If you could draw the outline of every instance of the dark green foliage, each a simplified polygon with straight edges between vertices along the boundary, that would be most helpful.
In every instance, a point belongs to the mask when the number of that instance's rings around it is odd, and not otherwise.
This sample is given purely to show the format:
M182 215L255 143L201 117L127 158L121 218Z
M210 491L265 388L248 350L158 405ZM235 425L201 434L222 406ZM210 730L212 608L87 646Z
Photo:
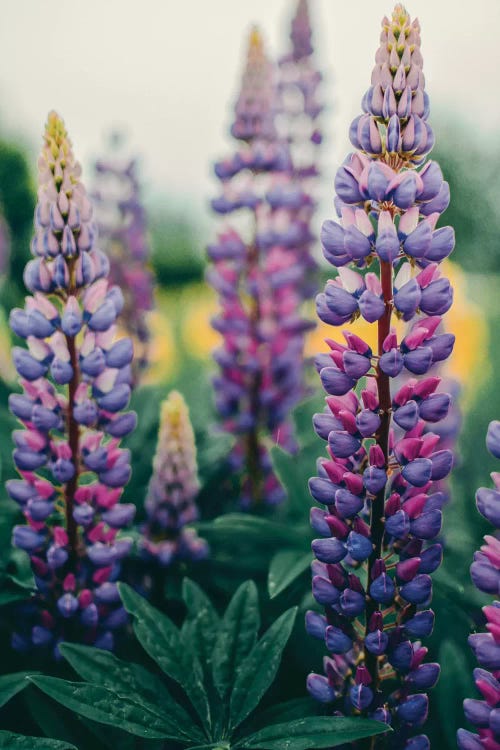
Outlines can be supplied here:
M330 747L349 741L387 731L387 727L377 722L316 716L315 706L309 701L295 701L267 712L267 721L259 726L258 715L254 713L274 680L294 624L296 609L284 611L258 640L260 622L257 590L251 581L241 584L221 619L201 588L185 579L182 589L187 616L181 629L150 605L129 587L121 583L120 588L123 603L133 620L134 633L145 651L161 670L162 676L137 664L124 661L105 651L73 644L61 644L61 653L84 683L45 675L32 675L27 679L46 695L90 722L85 724L85 731L95 732L92 725L96 722L149 742L154 739L169 741L180 747L234 750L246 748L303 750ZM52 724L42 718L41 724L50 729ZM73 736L70 728L65 730L67 738ZM253 726L245 721L253 714ZM35 703L34 716L41 715Z

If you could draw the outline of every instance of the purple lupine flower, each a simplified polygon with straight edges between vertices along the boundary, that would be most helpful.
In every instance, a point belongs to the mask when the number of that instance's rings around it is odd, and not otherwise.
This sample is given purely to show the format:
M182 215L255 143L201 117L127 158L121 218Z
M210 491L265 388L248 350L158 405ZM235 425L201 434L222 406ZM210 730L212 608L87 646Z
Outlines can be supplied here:
M163 568L177 560L199 560L208 556L208 547L205 541L199 537L190 525L198 519L196 499L199 489L197 470L195 440L187 406L181 394L173 390L162 404L157 448L153 463L153 472L149 485L145 505L148 519L143 528L141 548L145 557L155 559Z
M361 316L378 328L378 351L346 329L344 345L327 339L331 352L317 356L316 365L327 395L325 412L314 419L315 430L328 444L328 458L318 460L318 476L310 480L311 494L326 510L315 509L313 526L323 538L313 541L313 595L325 608L325 632L310 614L307 621L309 633L324 640L333 657L325 660L325 676L310 675L308 691L321 702L337 702L336 711L359 713L394 725L397 747L430 747L425 735L411 736L426 720L428 705L426 691L438 681L439 665L423 663L427 652L418 639L431 633L434 617L429 605L432 595L431 573L441 564L442 548L435 540L441 532L443 495L438 486L451 470L452 454L432 427L448 417L451 399L430 369L450 355L455 338L441 329L441 317L452 305L452 290L438 265L453 250L453 231L449 228L436 229L437 220L447 204L449 192L437 163L425 160L435 140L427 121L429 106L423 79L419 24L398 4L390 20L385 17L371 85L363 100L363 114L354 121L350 134L356 152L348 156L336 175L336 206L341 222L326 221L321 238L327 260L340 270L317 301L318 316L329 325L343 325ZM409 326L400 340L391 324L393 314L407 321ZM398 681L387 690L385 678L391 676Z
M268 437L289 451L296 448L289 419L290 411L305 394L302 366L304 334L313 325L299 315L301 303L310 290L304 287L302 281L305 271L311 266L308 245L310 238L309 224L302 219L303 208L308 214L312 200L295 178L288 145L276 133L274 118L277 107L274 68L265 55L260 34L255 28L251 33L241 91L236 104L236 117L231 133L241 141L234 156L216 164L215 171L221 182L222 194L212 202L214 210L235 220L235 212L249 214L251 229L248 237L226 222L216 241L207 251L213 263L207 277L219 295L220 311L212 325L222 336L223 342L213 355L221 370L214 380L216 405L224 429L237 437L231 457L232 467L244 475L240 504L245 508L260 502L275 504L283 499L283 491L272 470L269 456L264 440Z
M29 617L24 616L12 644L27 650L40 645L58 655L57 645L62 639L113 646L115 632L123 620L118 599L100 599L97 592L104 586L115 589L122 559L129 551L130 541L118 538L119 531L134 518L135 507L119 503L123 488L130 476L130 452L119 447L119 438L135 429L135 413L124 412L130 396L132 349L129 339L116 339L116 320L123 304L120 289L110 286L107 277L109 266L106 256L97 248L91 205L80 178L81 168L76 161L62 120L53 111L48 118L39 165L39 184L32 252L35 257L26 267L25 283L33 295L26 298L25 308L11 311L11 326L15 333L26 340L28 348L16 347L13 354L24 395L11 395L9 407L25 428L14 432L14 462L22 478L7 481L7 491L22 509L27 524L14 527L13 544L29 553L36 584L35 604Z
M460 750L500 749L500 683L498 679L500 672L500 601L496 600L483 607L487 632L476 632L469 637L469 644L475 655L480 667L474 670L474 679L482 700L467 698L464 702L464 711L466 719L477 729L477 734L463 729L458 730L457 741ZM495 536L489 534L484 537L485 543L475 555L470 571L473 583L480 591L498 597L500 590L500 541L497 537L497 533L500 528L500 475L496 472L491 475L495 488L481 487L476 494L476 504L479 511L495 528ZM493 456L500 459L500 421L492 421L489 425L486 441L487 448Z
M109 281L121 288L124 295L124 303L120 321L126 333L134 342L135 355L132 369L135 383L139 380L148 363L148 352L150 335L146 313L153 308L153 276L148 264L150 252L145 211L141 199L136 160L120 153L121 136L113 133L108 154L95 162L96 177L92 197L94 202L101 246L110 261Z

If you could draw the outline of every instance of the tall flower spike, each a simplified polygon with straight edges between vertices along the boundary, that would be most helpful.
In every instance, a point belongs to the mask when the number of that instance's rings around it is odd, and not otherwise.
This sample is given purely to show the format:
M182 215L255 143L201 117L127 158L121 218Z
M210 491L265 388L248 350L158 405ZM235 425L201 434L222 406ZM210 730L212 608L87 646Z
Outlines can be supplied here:
M197 471L195 440L187 406L181 394L173 390L161 406L160 423L157 448L153 464L153 474L149 485L146 503L148 519L143 529L142 551L146 557L156 559L163 568L176 560L197 560L205 558L208 553L207 545L189 525L198 520L198 512L195 500L199 490Z
M474 680L482 699L465 699L464 704L465 718L477 729L477 734L463 729L458 730L457 737L458 747L462 750L498 750L500 746L500 635L500 601L495 600L483 608L486 624L486 632L478 632L469 636L469 643L476 657L480 667L474 670ZM474 560L470 570L473 583L482 592L498 597L500 590L500 543L497 532L500 528L500 473L491 473L494 489L483 487L476 492L476 503L478 511L491 523L495 530L495 535L488 534L484 538L484 545L474 555ZM496 458L500 460L500 421L492 421L489 426L486 441L487 448Z
M124 305L120 319L120 324L133 341L135 355L133 365L134 382L138 381L147 366L150 337L147 314L153 307L153 277L148 265L150 251L145 211L141 199L136 160L122 153L122 137L115 133L110 140L109 154L95 163L96 179L92 196L95 206L101 246L110 261L110 282L117 284L124 292Z
M309 261L303 240L309 241L309 232L300 215L302 207L312 201L294 181L288 146L276 134L274 119L277 104L274 68L265 55L260 34L255 28L250 35L248 57L241 90L236 105L232 134L241 141L234 156L216 164L215 171L221 182L222 194L212 202L213 210L233 220L224 224L215 243L207 249L212 262L207 278L219 295L221 311L213 321L214 328L222 334L223 342L214 355L221 371L214 380L217 408L225 430L237 436L232 458L234 468L243 472L241 507L250 507L262 502L273 504L282 501L283 491L272 471L265 442L268 438L292 451L295 446L288 414L305 393L302 368L304 334L312 325L300 316L300 307L306 291L303 285L303 272Z
M432 594L431 574L441 564L442 548L434 541L441 528L441 507L445 499L437 484L451 471L452 451L438 447L440 436L431 429L448 415L451 397L439 389L440 379L428 372L433 365L446 359L453 349L454 336L440 332L441 317L452 304L452 290L438 263L452 251L454 240L452 228L435 229L439 214L447 207L449 192L437 162L422 163L432 144L420 51L420 29L400 4L396 6L391 20L384 18L371 86L362 102L366 114L356 119L350 132L357 151L348 156L335 177L336 203L341 222L326 221L321 232L325 258L340 270L317 300L318 315L325 323L340 327L360 316L377 327L377 351L349 330L344 330L345 346L328 339L330 353L317 356L317 367L327 395L325 412L314 417L315 432L328 442L328 457L318 461L318 476L310 480L311 495L326 509L313 508L311 522L319 538L313 542L313 595L326 613L310 612L306 624L311 634L324 640L331 655L325 659L325 675L309 675L308 691L320 701L331 702L343 713L360 713L394 725L397 748L429 748L426 735L410 735L426 721L428 706L427 690L438 680L439 665L422 663L427 650L419 641L433 630L434 615L429 606ZM400 338L392 324L394 317L408 322L408 329ZM394 380L404 370L411 376L399 387Z
M314 64L308 1L299 0L290 33L291 51L279 60L279 109L277 119L278 133L289 145L293 167L293 175L288 189L311 197L310 201L301 201L294 219L295 223L302 228L298 242L302 244L303 286L305 296L310 296L317 291L316 264L312 254L312 248L316 239L311 226L316 207L316 201L313 197L316 192L318 174L318 153L322 140L322 135L319 126L319 117L323 109L318 97L318 88L323 77Z
M25 428L14 432L14 462L22 479L7 481L7 493L20 505L27 522L14 528L13 543L29 553L36 583L36 598L25 607L18 631L13 636L13 646L24 651L39 646L58 654L57 645L61 639L93 643L104 648L113 648L114 634L127 620L115 584L122 560L129 552L131 540L119 537L120 530L134 519L135 506L118 502L130 475L129 452L119 447L120 438L134 430L136 419L134 412L124 412L130 397L132 345L128 338L116 339L116 319L123 306L121 290L107 283L108 258L97 248L91 205L80 177L80 165L75 160L63 121L53 112L48 116L43 147L39 160L39 184L32 252L35 258L26 265L25 282L32 295L27 297L25 308L12 310L10 321L14 334L26 340L28 348L15 347L12 353L24 395L11 395L8 406Z

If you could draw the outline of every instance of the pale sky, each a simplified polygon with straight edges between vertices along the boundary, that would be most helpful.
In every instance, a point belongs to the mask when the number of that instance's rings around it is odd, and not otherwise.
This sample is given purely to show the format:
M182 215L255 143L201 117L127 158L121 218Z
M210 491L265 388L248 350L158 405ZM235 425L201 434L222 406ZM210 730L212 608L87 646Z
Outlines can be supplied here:
M289 21L297 0L79 0L2 0L0 36L0 128L38 145L47 112L54 107L65 119L77 155L86 169L92 156L102 151L103 135L114 126L126 126L132 148L142 156L144 180L148 193L167 193L199 215L207 214L207 201L216 188L210 169L212 161L232 148L227 133L231 107L238 87L248 30L253 22L262 27L270 54L281 55L288 41ZM499 143L500 118L498 29L500 25L500 0L476 0L468 4L450 0L407 0L408 11L420 18L425 73L435 119L450 118L455 112L472 123L471 136ZM310 0L318 65L325 73L323 96L329 108L322 121L326 135L325 160L330 174L348 150L347 132L350 120L360 111L360 99L368 86L379 35L381 18L392 11L392 2L377 0Z

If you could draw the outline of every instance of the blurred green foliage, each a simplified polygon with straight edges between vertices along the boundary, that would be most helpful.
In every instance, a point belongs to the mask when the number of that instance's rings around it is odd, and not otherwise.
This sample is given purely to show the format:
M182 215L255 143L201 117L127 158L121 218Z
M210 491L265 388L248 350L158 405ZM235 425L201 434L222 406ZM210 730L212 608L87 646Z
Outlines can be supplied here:
M500 213L498 209L500 202L500 144L485 135L483 139L471 139L470 133L461 122L457 125L456 117L438 120L435 124L436 146L432 153L431 158L440 164L444 177L450 184L451 202L440 223L453 226L456 234L456 246L452 259L466 270L476 272L498 272L500 268Z

